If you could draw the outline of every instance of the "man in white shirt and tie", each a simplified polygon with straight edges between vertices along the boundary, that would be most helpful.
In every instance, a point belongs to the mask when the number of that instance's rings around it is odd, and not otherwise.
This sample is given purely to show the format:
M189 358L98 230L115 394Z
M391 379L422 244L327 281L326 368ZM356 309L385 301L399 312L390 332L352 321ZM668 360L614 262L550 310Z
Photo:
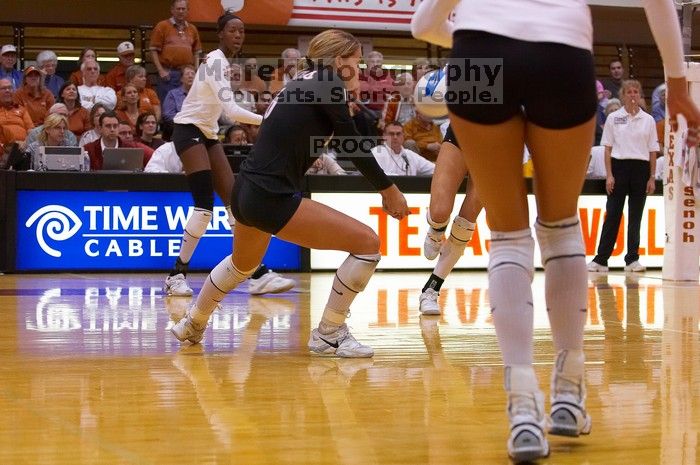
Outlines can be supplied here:
M425 176L432 175L435 169L435 165L417 153L403 147L404 139L404 132L401 123L394 121L386 125L383 134L384 144L373 148L372 152L380 166L387 175Z

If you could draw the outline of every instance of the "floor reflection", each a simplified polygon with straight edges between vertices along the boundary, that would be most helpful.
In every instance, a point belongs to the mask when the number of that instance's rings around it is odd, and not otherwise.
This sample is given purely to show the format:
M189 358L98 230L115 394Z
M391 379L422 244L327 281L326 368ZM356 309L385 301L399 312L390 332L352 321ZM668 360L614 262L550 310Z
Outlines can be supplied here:
M187 311L192 299L163 297L158 276L7 276L0 278L0 305L9 322L7 338L0 340L0 413L11 420L0 425L0 459L7 463L117 463L432 464L507 464L504 447L507 436L500 356L490 317L485 273L457 273L449 278L441 295L444 313L436 317L420 317L417 301L425 276L418 273L379 273L354 305L349 323L356 338L376 348L377 356L368 360L345 360L309 356L306 347L309 332L320 316L333 276L326 274L300 275L298 289L278 296L251 297L243 291L230 294L215 313L202 345L180 344L169 335L169 327ZM588 404L594 423L592 435L576 440L550 438L553 464L638 464L689 465L699 463L700 411L700 286L665 283L652 274L589 275L589 317L586 328ZM535 368L546 393L553 355L543 297L543 276L535 277Z

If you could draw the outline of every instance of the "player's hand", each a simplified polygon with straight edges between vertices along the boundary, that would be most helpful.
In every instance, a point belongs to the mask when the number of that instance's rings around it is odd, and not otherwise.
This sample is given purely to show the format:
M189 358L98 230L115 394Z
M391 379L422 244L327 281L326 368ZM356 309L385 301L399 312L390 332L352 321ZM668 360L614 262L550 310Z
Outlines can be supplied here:
M166 69L164 69L159 72L160 79L166 81L170 79L170 71Z
M688 125L688 130L687 145L690 147L698 145L700 132L700 112L695 104L690 98L685 77L679 78L669 78L667 82L667 98L668 114L672 130L676 131L678 127L677 117L680 113L684 117Z
M379 192L382 197L383 210L395 219L400 220L410 214L407 202L404 196L396 186L393 183L391 186Z

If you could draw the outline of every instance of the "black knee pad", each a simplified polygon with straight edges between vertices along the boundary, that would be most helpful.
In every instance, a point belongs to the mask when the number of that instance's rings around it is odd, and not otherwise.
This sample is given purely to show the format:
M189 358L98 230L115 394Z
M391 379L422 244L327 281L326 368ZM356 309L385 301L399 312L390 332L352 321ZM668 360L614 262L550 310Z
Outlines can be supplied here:
M194 202L194 207L210 211L213 211L214 201L214 197L213 182L211 170L203 170L191 174L187 176L189 186Z

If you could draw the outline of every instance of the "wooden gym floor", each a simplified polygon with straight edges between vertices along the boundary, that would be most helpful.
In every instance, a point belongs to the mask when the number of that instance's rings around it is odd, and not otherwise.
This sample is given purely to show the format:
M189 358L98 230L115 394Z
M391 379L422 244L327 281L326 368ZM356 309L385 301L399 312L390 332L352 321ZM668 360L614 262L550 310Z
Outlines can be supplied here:
M293 291L275 296L250 297L243 287L229 295L215 314L201 346L181 345L168 333L173 319L184 313L191 299L162 297L162 275L57 274L0 276L0 462L4 464L360 464L509 464L504 447L507 436L501 362L489 313L484 272L459 272L449 276L441 295L444 311L442 317L418 317L417 300L427 273L379 272L355 303L349 323L356 338L375 347L374 359L348 360L310 356L305 348L309 333L318 321L332 280L332 274L290 274L299 284ZM593 434L577 439L550 436L551 454L542 464L621 465L700 465L700 285L663 283L658 272L633 275L613 272L608 275L589 274L589 317L586 332L588 406L593 418ZM541 385L547 393L553 354L543 298L543 274L538 273L533 284L535 299L535 356ZM205 275L191 275L191 283L197 292Z

